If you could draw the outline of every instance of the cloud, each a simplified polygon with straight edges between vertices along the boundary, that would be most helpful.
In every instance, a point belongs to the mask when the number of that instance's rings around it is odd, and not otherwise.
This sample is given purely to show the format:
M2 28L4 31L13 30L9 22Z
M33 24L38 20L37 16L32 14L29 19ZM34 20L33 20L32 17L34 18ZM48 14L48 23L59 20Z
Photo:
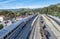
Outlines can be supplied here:
M6 0L4 1L0 1L0 9L10 9L23 8L42 8L48 6L52 4L55 4L56 2L55 1L51 1L51 0L50 1L46 0L42 1L44 0ZM60 2L59 0L58 2L57 0L57 4L59 2Z
M41 5L43 6L39 5L28 5L30 6L24 5L26 6L22 5L13 5L15 6L8 5L10 6L7 5L2 7L0 5L0 9L13 9L25 8L30 8L31 9L36 8L40 8L47 7L47 5ZM11 8L9 8L9 7L10 7Z
M3 4L8 3L13 1L17 1L15 0L5 0L7 1L0 2L0 4Z
M32 5L26 6L22 5L24 6L18 6L18 5L12 8L14 9L18 8L16 9L23 8L31 8L29 9L37 8L41 8L49 6L47 5L41 5L43 6L39 5Z
M39 4L38 6L38 3L33 2L37 0L6 0L8 1L0 2L0 9L10 9L23 8L37 8L44 7Z

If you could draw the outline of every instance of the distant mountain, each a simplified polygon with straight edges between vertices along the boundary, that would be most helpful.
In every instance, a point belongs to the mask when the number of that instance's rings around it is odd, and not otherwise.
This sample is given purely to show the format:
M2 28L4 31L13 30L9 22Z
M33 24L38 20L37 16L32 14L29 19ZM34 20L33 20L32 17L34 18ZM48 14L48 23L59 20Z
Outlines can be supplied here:
M4 10L13 11L20 11L20 9L0 9L0 11Z
M60 7L60 3L57 4L48 6L49 7L54 7L55 6Z
M60 7L60 3L55 6Z
M0 11L5 10L17 12L20 11L31 11L33 9L25 8L21 8L19 9L0 9Z

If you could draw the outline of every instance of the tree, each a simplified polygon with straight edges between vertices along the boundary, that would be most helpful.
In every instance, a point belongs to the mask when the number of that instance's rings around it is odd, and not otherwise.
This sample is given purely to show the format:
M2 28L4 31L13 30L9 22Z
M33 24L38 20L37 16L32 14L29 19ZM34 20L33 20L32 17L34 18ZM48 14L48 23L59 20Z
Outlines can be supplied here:
M0 29L4 28L3 27L2 23L1 25L0 23Z

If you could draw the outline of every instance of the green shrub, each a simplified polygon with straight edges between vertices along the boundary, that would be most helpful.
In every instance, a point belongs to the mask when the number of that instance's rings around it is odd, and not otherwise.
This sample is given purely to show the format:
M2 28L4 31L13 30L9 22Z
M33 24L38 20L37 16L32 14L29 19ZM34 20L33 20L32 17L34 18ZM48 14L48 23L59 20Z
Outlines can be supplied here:
M0 23L0 29L4 28L3 27L2 23L1 25Z

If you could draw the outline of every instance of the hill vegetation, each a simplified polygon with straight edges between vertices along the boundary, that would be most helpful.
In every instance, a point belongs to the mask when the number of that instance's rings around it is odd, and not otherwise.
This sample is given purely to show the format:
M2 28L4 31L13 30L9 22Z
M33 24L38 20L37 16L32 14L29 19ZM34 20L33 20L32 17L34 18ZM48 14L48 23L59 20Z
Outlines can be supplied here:
M42 14L44 13L47 14L54 15L55 16L59 16L60 18L60 4L55 4L57 5L53 5L46 7L42 8L38 11Z
M17 16L29 14L28 15L34 14L38 12L41 14L48 14L56 16L59 16L60 18L60 4L55 4L57 5L51 5L47 7L34 9L28 9L24 8L18 9L12 9L0 10L0 15L3 15L7 18L5 19L9 19L10 17L10 19L16 17Z

